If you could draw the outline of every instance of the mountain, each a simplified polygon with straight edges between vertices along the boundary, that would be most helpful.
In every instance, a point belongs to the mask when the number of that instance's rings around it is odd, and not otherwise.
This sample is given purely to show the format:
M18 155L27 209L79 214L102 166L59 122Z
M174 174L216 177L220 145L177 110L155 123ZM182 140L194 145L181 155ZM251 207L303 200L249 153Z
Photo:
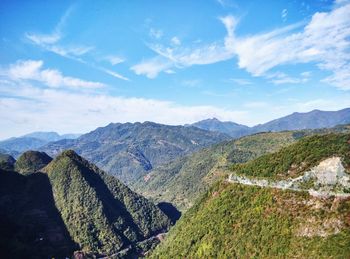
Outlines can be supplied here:
M346 124L350 123L350 108L346 108L338 111L326 111L314 110L310 112L304 113L296 113L259 125L252 127L253 131L257 132L268 131L297 130L304 129L329 128L337 125Z
M183 210L190 208L198 197L202 194L216 181L222 177L229 166L234 163L242 163L255 158L263 154L273 152L296 141L299 137L292 132L283 132L281 133L262 133L244 137L240 139L223 142L178 159L157 167L152 170L145 176L130 186L134 189L134 190L156 202L168 202L174 204L178 209Z
M59 155L40 171L29 174L20 174L16 172L0 170L0 226L2 230L0 246L0 258L35 258L70 257L74 254L87 257L102 256L129 257L146 251L159 242L157 235L168 230L171 223L170 219L155 205L131 190L114 177L107 174L69 149ZM19 159L28 164L34 159L23 155ZM36 153L31 155L41 157L41 153Z
M16 157L21 153L28 150L35 150L44 145L52 141L57 141L63 139L72 139L76 138L80 136L80 134L68 134L60 135L55 132L33 132L20 137L12 138L6 140L0 141L0 147L1 153L6 153L12 155Z
M2 152L9 153L14 152L18 154L25 151L29 150L33 150L44 145L48 143L47 141L35 138L29 137L19 137L17 138L11 138L6 140L0 141L0 148Z
M4 170L8 170L9 171L14 169L14 166L16 161L11 155L5 154L0 153L0 169Z
M196 203L193 207L186 212L168 234L165 240L152 253L151 258L308 258L350 258L350 224L349 220L350 206L350 144L350 133L347 134L331 134L307 137L275 153L265 155L244 164L234 166L231 171L232 175L211 187Z
M34 133L30 133L23 136L22 137L39 139L48 142L57 141L63 139L73 139L77 138L82 135L80 134L67 134L59 135L58 133L54 132L32 132Z
M72 149L82 156L95 163L109 173L117 177L124 182L128 184L133 182L140 178L157 165L163 164L181 156L185 155L210 145L229 139L229 136L221 133L206 131L195 127L173 126L158 124L151 122L146 122L142 123L112 123L104 127L99 128L89 133L85 134L74 140L63 140L56 142L52 142L40 149L53 156L65 149Z
M34 151L26 151L19 157L15 163L14 167L16 171L22 174L27 174L34 173L41 170L43 168L49 163L52 161L52 158L45 153L44 152Z
M223 142L201 150L189 155L159 166L150 171L148 174L131 185L134 190L148 198L156 202L167 202L171 203L181 210L184 211L193 206L197 198L208 190L211 185L223 177L227 177L229 173L229 168L234 164L238 164L246 162L266 154L274 152L295 142L305 137L316 134L343 133L350 133L350 126L339 126L331 129L295 131L260 133L247 136L234 140Z
M203 129L224 133L229 135L234 138L237 138L259 132L267 132L271 131L275 132L289 130L317 129L326 128L330 128L339 125L350 123L350 108L346 108L338 111L326 111L314 110L310 112L302 113L298 113L296 112L287 116L273 120L269 122L250 127L232 122L222 122L215 118L204 120L191 124L193 126Z
M251 129L247 126L227 121L220 121L215 118L211 118L213 119L208 119L204 120L191 124L191 126L197 127L203 129L211 131L215 131L219 132L224 133L234 138L238 138L247 135L251 132Z

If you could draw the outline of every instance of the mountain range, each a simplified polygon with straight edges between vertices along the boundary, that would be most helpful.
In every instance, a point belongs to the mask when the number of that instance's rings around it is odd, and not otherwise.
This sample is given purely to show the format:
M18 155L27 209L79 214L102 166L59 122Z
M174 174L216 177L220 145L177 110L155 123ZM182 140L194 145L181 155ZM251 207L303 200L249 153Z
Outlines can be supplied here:
M109 173L128 184L135 181L143 176L154 167L195 151L207 146L229 139L229 136L218 132L211 132L194 127L174 126L164 125L151 122L146 122L142 123L111 123L105 127L101 127L74 140L62 140L55 142L51 142L39 149L53 156L67 149L72 149L85 158L91 161Z
M22 152L29 150L34 150L48 143L53 141L57 141L63 139L73 139L78 137L82 134L66 134L60 135L55 132L33 132L19 137L15 137L1 141L0 142L0 153L7 153L12 155L17 158Z
M350 125L345 125L327 129L273 132L259 133L228 141L225 141L199 151L177 159L155 168L142 178L130 185L134 190L155 202L168 202L173 204L182 211L185 211L194 205L197 199L210 188L210 186L223 177L227 176L230 165L244 163L269 153L275 152L296 142L303 138L313 135L321 135L333 133L350 133Z
M350 143L350 125L324 129L258 133L232 140L225 134L203 130L194 127L170 126L146 122L147 123L112 124L98 129L73 140L62 140L48 144L55 155L53 159L43 151L27 151L16 160L8 155L0 154L0 258L62 258L66 257L83 258L105 257L120 258L136 258L143 256L154 258L216 258L239 257L283 258L287 257L310 258L349 258L350 224L348 219L350 204ZM145 157L153 158L162 155L163 161L159 161L128 183L132 190L115 177L105 172L72 150L62 150L71 146L89 151L92 158L101 152L105 155L128 153L135 144ZM172 204L182 210L183 215L176 221L181 215ZM175 146L181 149L168 148Z
M339 125L350 123L350 108L346 108L338 111L325 111L315 110L304 113L298 113L296 112L287 116L270 121L266 123L250 127L232 122L226 121L222 122L215 118L203 120L190 125L203 129L220 132L227 134L234 138L238 138L243 136L261 132L266 132L270 131L275 132L287 130L300 130L307 129L330 128Z
M8 167L0 169L0 211L1 247L0 252L1 258L64 258L71 257L82 258L111 255L128 257L137 255L148 250L160 241L157 235L167 231L171 224L171 220L155 205L131 190L114 177L107 174L72 151L67 149L51 161L46 154L34 151L24 153L15 163L13 159L7 159L8 165L17 171L8 170Z

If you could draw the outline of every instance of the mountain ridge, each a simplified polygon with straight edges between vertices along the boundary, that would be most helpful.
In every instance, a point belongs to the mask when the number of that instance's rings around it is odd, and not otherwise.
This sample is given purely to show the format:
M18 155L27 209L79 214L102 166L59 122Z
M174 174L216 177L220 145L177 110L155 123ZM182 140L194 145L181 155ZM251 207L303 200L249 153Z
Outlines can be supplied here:
M111 123L104 127L100 127L95 130L81 136L74 140L63 140L56 142L52 142L39 149L53 156L65 149L73 149L78 153L95 163L109 173L116 176L124 182L129 183L144 176L149 170L158 165L213 144L229 139L229 136L221 133L207 131L195 127L173 126L165 125L152 122L148 122L138 123Z
M238 138L243 136L261 132L273 131L274 132L288 130L302 130L306 129L329 128L339 125L350 123L350 107L335 111L324 111L316 109L309 112L296 112L267 122L262 124L258 124L251 127L228 121L221 121L215 118L202 120L189 125L195 126L203 129L216 131L225 133L234 138Z
M21 174L14 171L0 170L0 228L6 230L0 237L2 242L1 246L5 246L0 252L6 258L11 258L15 255L19 258L71 257L77 250L83 257L104 256L115 254L119 256L129 258L150 249L159 242L157 235L168 230L172 222L163 211L143 197L135 193L113 176L107 174L71 150L66 150L60 154L42 169L38 171L34 169L32 173ZM24 162L33 161L28 155L23 154L20 159ZM33 155L29 150L28 153L35 157L43 154L38 152ZM33 168L43 167L39 165Z
M234 166L230 172L242 178L233 178L229 182L226 177L215 184L187 211L169 232L164 242L159 245L151 255L151 258L167 258L171 257L192 258L295 258L348 258L350 254L350 223L348 218L350 211L350 202L348 190L338 192L338 176L345 177L348 182L344 186L350 186L349 176L350 150L350 133L332 133L307 137L274 153L261 156L254 160ZM284 189L274 185L276 180L294 178L303 175L298 190ZM332 185L328 196L318 194L314 192L309 192L310 188L328 188ZM340 165L342 163L341 167L326 169L332 164ZM244 177L249 177L253 182L246 182Z

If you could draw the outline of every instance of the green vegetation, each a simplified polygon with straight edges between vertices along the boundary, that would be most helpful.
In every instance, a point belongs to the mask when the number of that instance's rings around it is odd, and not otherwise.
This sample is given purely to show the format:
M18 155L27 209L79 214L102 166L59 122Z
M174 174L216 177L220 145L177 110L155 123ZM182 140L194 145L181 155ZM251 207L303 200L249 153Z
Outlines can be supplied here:
M16 172L0 170L0 258L64 258L72 254L78 248L71 239L58 211L55 206L50 183L46 175L42 173L38 173L27 175L23 175Z
M349 220L350 206L350 200L346 198L335 197L323 198L312 197L307 192L285 191L278 189L235 184L224 181L220 181L208 190L181 218L168 234L165 241L158 246L152 254L150 258L302 258L350 258L350 224ZM289 175L297 176L301 172L317 164L322 160L331 156L340 156L349 170L350 146L350 135L341 133L331 134L311 136L303 138L299 141L272 154L264 155L244 164L237 164L233 166L236 172L256 177L283 178L289 170ZM305 187L312 183L306 182Z
M73 240L78 243L83 251L89 254L94 254L109 255L158 233L166 231L170 225L170 220L155 205L133 192L114 177L105 173L79 156L73 151L65 151L45 168L51 184L56 205L61 214L63 220Z
M242 164L236 164L232 166L232 169L235 173L249 176L260 177L269 177L275 179L281 179L292 176L294 177L299 175L306 170L318 164L322 160L332 156L338 156L342 157L345 167L349 168L350 162L350 134L340 134L330 133L332 134L310 136L301 140L297 143L283 149L276 153L264 155L252 161Z
M152 254L150 258L350 258L350 236L349 223L347 219L350 207L350 200L318 199L312 198L306 193L301 193L227 183L222 182L217 184L208 191L195 206L188 210L185 214L169 232L164 242L160 244ZM330 222L335 222L333 226Z
M38 171L44 167L49 163L51 162L52 158L47 155L47 154L43 152L33 151L26 151L18 158L15 164L15 170L23 174L33 173Z
M211 145L229 139L227 135L221 133L205 131L195 127L173 126L164 125L151 122L146 122L142 123L113 123L83 135L79 138L75 140L63 140L51 143L41 149L53 156L66 149L73 149L80 155L92 162L107 172L115 176L125 183L131 184L141 178L154 167L171 161L177 158Z
M1 154L0 152L0 169L8 171L12 171L14 169L14 165L16 161L11 155L5 154Z
M298 140L294 136L294 132L281 132L279 133L262 133L249 136L236 140L224 142L202 150L186 157L181 158L167 164L158 167L151 171L147 176L133 184L132 187L138 192L150 198L156 202L166 201L175 204L179 209L184 210L192 206L195 200L202 194L215 182L223 177L227 176L227 169L229 165L248 161L264 154L273 152Z
M107 174L72 151L65 151L43 169L38 171L43 165L46 154L37 152L27 152L21 156L16 164L16 169L21 169L22 173L7 171L0 169L0 258L62 258L71 257L74 251L90 258L114 254L120 257L136 256L155 246L159 241L155 236L168 230L172 221L155 205L143 197L135 193L115 178Z

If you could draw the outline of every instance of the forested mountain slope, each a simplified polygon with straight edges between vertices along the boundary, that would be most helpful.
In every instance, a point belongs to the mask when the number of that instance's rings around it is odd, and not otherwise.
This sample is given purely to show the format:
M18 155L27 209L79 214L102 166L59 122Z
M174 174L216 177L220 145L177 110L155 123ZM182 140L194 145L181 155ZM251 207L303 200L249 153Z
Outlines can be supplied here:
M350 197L342 193L318 196L312 195L306 190L309 186L305 183L305 191L296 191L254 186L229 182L224 180L211 187L193 207L187 211L152 255L151 258L167 258L171 257L190 258L249 258L253 257L266 258L348 258L350 254ZM350 134L328 134L308 137L273 154L268 154L245 164L235 166L232 172L269 181L278 178L296 177L301 174L320 164L325 160L334 157L339 157L348 180L350 171ZM337 170L330 169L329 175L333 173L338 174ZM325 185L332 185L332 182L326 182Z

